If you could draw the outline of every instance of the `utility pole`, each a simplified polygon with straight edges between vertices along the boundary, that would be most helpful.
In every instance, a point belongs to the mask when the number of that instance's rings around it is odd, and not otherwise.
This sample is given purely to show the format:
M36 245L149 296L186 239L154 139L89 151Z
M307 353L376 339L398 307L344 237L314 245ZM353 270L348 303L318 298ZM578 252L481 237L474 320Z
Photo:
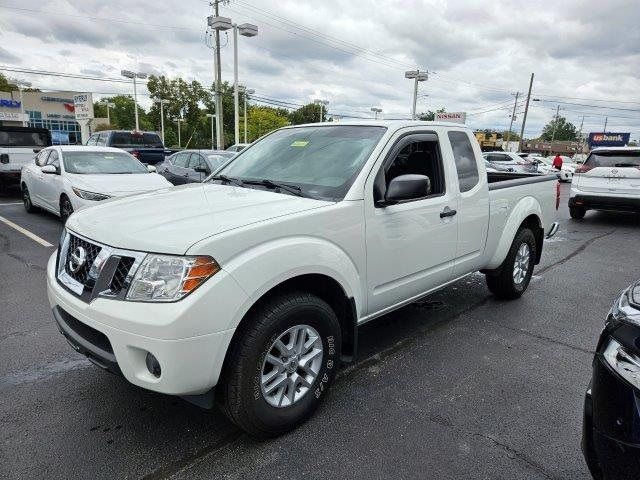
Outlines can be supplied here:
M523 118L520 135L519 147L519 151L522 151L522 145L524 134L525 127L528 111L530 100L534 76L534 72L531 75L529 87L524 111Z
M507 142L507 150L509 147L509 142L511 131L515 117L518 99L520 94L520 92L516 92L516 93L511 95L515 95L515 100L510 122L509 129L507 133L506 144Z
M405 78L414 80L413 104L412 105L412 120L416 120L416 112L418 92L418 83L424 81L428 80L428 72L422 72L418 70L413 71L405 71Z
M221 91L221 71L220 48L220 33L219 29L215 29L214 62L214 77L215 75L214 89L216 125L216 132L217 150L223 150L223 109ZM219 4L221 0L212 0L214 18L219 16Z
M163 109L164 104L168 104L170 100L164 99L158 99L153 101L155 102L153 103L159 103L160 105L161 130L161 137L163 145L165 143L164 128L164 107Z
M556 113L554 119L554 127L553 129L551 142L555 141L555 137L557 126L559 115L560 104L559 106L558 104L556 111Z
M603 133L606 133L606 130L608 121L608 117L605 117L605 121L604 126Z
M177 118L178 130L178 148L181 148L181 128L180 123L182 119L183 118L179 117Z

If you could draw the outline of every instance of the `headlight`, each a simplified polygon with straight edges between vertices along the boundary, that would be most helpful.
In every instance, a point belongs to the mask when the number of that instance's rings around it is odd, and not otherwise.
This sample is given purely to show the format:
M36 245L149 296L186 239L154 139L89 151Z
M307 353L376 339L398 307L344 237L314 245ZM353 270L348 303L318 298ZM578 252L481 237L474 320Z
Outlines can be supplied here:
M125 299L133 301L156 302L170 302L182 299L221 269L214 259L208 256L178 256L149 254L145 258L135 274Z
M108 195L92 192L85 191L74 187L72 189L75 194L79 197L86 200L94 201L98 201L105 200L111 197Z
M640 358L624 349L618 342L611 338L603 354L605 360L619 375L636 388L640 389Z

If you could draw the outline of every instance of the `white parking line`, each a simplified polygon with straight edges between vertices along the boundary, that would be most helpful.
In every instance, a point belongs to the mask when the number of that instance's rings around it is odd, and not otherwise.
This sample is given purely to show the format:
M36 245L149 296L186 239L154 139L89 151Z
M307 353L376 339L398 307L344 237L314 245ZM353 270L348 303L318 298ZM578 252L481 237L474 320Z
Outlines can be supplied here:
M22 205L22 202L11 202L7 203L0 203L0 206L11 205Z
M0 221L35 241L45 247L53 247L53 245L40 237L18 225L5 218L0 215Z

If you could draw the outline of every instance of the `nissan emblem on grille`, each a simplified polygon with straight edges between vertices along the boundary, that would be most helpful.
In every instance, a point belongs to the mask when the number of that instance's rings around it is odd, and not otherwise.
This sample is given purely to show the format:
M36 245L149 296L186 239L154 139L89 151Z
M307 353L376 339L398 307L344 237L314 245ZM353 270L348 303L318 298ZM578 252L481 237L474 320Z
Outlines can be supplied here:
M85 264L87 259L87 255L85 249L79 245L75 250L71 253L69 263L68 265L71 272L76 273L82 269Z

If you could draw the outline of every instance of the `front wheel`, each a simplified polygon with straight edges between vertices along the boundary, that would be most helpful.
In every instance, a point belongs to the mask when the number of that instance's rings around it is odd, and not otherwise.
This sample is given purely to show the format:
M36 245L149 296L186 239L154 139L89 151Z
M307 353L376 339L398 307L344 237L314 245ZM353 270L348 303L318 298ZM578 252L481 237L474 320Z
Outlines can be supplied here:
M60 201L60 217L65 224L69 217L73 212L73 207L70 201L66 195L62 195Z
M29 213L33 213L37 211L37 207L34 206L31 200L30 193L26 185L24 183L22 186L22 197L23 203L25 210Z
M581 207L569 207L569 211L571 219L583 219L586 213L586 212L585 208Z
M490 291L497 297L503 299L515 299L520 297L526 290L530 281L533 271L537 249L535 237L532 231L528 228L521 228L517 233L506 257L497 274L487 273L486 278L487 285Z
M229 349L220 382L216 390L217 400L226 414L235 424L254 437L261 438L276 436L294 428L312 415L334 378L339 365L341 336L339 322L333 310L325 301L312 294L299 292L285 294L275 297L250 314L240 327Z

